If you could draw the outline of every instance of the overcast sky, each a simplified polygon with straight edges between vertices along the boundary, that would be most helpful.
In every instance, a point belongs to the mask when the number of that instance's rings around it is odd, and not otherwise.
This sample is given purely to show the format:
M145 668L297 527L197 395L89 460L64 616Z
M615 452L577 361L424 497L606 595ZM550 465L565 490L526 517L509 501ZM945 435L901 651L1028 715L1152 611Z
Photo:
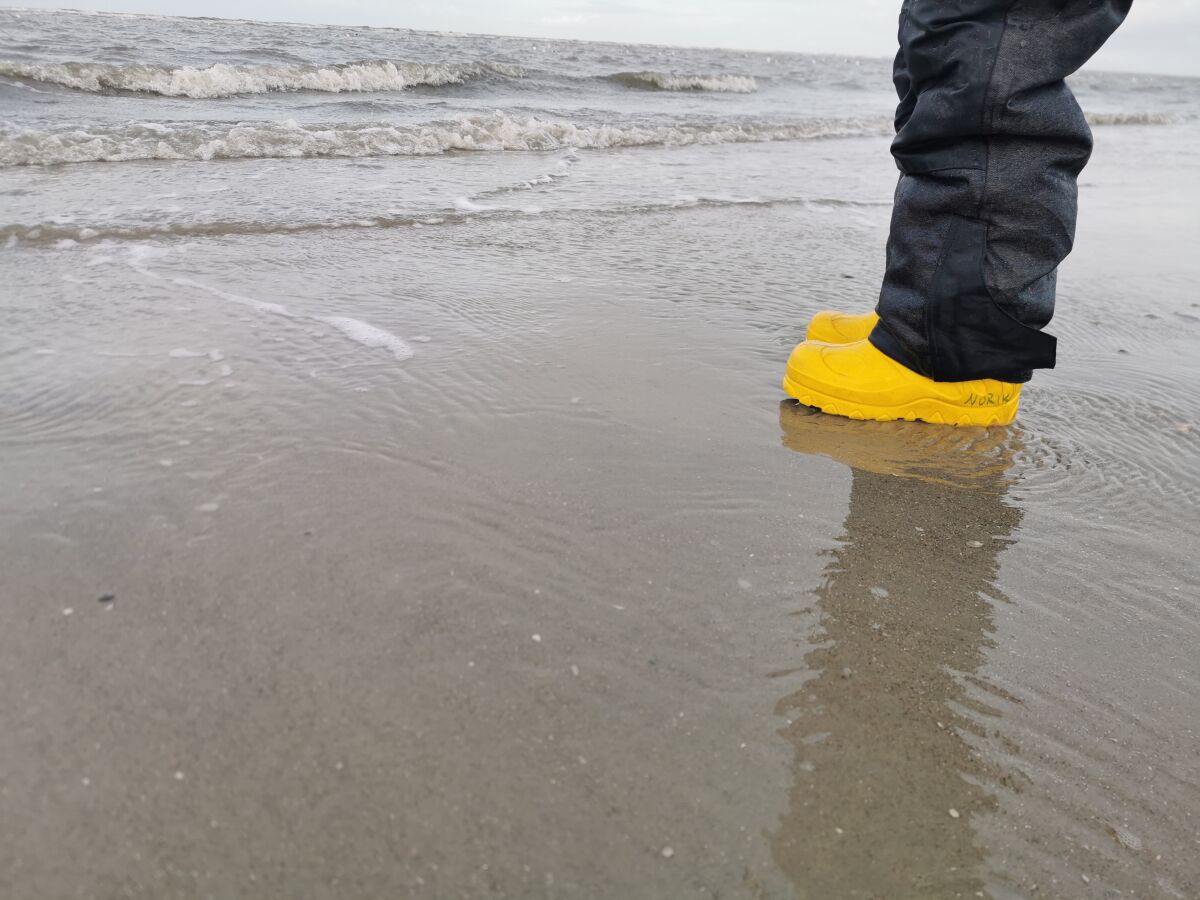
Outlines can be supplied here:
M388 25L424 29L671 44L888 56L894 52L896 20L901 0L399 0L103 0L93 3L0 1L1 6L46 7L74 6L125 12L215 16L337 24ZM1200 75L1200 0L1137 0L1129 19L1096 59L1096 66L1110 69Z

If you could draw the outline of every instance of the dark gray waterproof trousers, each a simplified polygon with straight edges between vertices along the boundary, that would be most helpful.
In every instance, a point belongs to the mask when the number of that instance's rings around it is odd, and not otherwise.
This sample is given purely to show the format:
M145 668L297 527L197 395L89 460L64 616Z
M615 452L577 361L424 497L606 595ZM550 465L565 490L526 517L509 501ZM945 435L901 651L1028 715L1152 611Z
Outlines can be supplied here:
M877 348L910 368L941 382L991 378L1012 382L1028 381L1034 369L1055 366L1056 339L1042 331L1053 314L1057 267L1070 251L1075 233L1077 177L1089 158L1093 141L1085 117L1064 80L1095 53L1126 17L1133 0L904 0L893 79L900 97L892 152L901 171L888 241L886 272L877 309L881 321L869 338Z

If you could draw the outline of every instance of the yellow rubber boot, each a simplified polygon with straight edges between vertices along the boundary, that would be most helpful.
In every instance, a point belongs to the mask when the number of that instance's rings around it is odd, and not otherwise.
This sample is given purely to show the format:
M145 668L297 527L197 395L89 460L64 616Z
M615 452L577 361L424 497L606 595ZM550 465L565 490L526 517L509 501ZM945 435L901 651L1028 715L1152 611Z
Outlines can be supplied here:
M853 342L866 339L878 321L878 315L873 312L861 314L849 314L832 311L822 311L815 315L807 328L806 339L836 344Z
M816 341L806 341L797 346L789 358L783 384L784 391L805 405L818 408L827 413L862 420L920 420L931 423L965 426L1008 425L1016 417L1022 385L987 379L958 382L936 382L911 370L882 353L865 339L848 344L834 344Z

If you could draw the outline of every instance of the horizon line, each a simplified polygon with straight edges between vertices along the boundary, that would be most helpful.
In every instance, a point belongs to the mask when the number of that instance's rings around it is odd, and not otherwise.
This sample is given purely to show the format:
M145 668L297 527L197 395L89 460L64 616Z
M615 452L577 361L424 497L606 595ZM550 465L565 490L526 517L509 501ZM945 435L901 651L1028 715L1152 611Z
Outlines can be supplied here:
M742 47L695 44L673 44L650 41L621 41L563 37L549 37L514 33L428 29L398 25L350 24L282 19L267 19L162 13L125 12L101 9L88 9L76 7L30 7L13 5L0 0L0 9L30 13L63 13L151 19L178 19L316 28L348 28L403 31L414 33L454 36L511 38L532 41L642 47L682 50L701 50L749 53L766 56L784 55L823 56L880 61L890 61L892 57L885 54L877 55L828 51L788 50L779 49L770 50ZM1096 69L1104 73L1193 79L1200 80L1200 74L1117 68Z

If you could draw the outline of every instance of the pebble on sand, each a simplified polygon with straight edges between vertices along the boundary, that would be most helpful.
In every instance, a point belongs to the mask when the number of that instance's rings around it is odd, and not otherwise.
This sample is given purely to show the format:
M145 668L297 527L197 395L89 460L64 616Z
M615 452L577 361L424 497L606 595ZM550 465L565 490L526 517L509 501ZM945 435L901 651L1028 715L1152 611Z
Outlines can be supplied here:
M951 817L955 819L960 818L960 814L957 809L951 808L948 812Z
M674 856L675 852L673 848L669 846L667 846L662 849L661 853L662 857L666 859L670 859Z

